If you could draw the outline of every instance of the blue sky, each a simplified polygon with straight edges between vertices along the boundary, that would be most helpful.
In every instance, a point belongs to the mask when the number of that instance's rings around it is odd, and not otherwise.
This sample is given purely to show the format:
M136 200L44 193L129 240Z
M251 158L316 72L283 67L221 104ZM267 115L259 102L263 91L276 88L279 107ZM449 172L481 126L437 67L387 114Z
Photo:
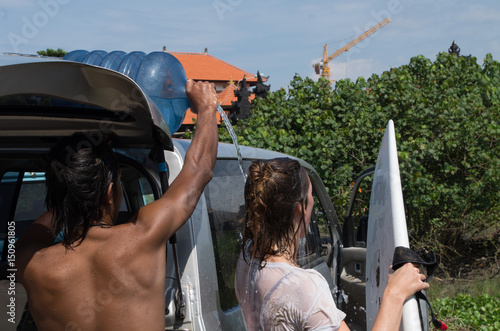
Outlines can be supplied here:
M323 45L327 43L330 54L347 43L388 15L392 22L352 49L332 61L334 79L365 77L408 63L411 57L421 54L433 60L439 52L447 51L454 39L460 47L462 55L474 55L481 65L486 54L491 53L496 60L500 60L500 0L473 1L455 0L373 0L346 1L330 0L306 1L284 0L224 0L152 1L110 0L106 1L48 0L0 0L0 53L7 52L34 53L38 50L49 48L61 48L67 51L78 49L94 50L98 49L131 51L140 50L147 52L162 50L164 44L170 51L203 52L206 46L210 54L252 73L260 72L269 76L272 91L287 86L295 74L317 78L311 65L322 57Z

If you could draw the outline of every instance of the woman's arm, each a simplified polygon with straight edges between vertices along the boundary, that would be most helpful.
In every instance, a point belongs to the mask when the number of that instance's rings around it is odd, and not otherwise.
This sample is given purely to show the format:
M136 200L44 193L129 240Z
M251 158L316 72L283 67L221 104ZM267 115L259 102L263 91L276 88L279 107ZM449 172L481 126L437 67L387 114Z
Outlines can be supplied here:
M380 309L375 321L372 331L383 330L398 330L401 322L403 307L404 302L420 290L426 290L429 288L429 284L424 281L426 277L420 273L420 269L411 263L407 263L393 273L389 274L388 284L384 292Z

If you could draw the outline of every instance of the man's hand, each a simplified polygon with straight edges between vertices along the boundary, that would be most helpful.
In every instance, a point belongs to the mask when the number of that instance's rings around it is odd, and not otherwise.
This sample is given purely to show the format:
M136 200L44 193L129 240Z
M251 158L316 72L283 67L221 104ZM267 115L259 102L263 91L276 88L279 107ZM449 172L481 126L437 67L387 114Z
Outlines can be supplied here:
M191 79L189 79L186 84L186 90L189 101L190 102L191 110L194 114L196 114L207 111L214 111L217 106L217 96L214 84L206 82L195 82Z

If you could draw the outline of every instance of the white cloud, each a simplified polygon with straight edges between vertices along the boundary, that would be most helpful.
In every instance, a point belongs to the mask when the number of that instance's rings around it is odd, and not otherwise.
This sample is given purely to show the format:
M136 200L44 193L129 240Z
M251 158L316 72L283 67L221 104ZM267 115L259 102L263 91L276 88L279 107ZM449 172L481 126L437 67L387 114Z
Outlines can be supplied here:
M360 76L367 78L371 76L374 71L374 61L370 59L360 59L347 62L337 62L333 64L332 77L333 79L338 80L342 79L349 78L354 81Z
M354 81L360 76L367 78L371 76L374 71L374 61L370 59L361 59L352 61L342 62L333 60L329 62L330 70L331 74L329 79L337 81L348 78ZM319 79L320 75L315 73L313 65L320 62L323 58L318 58L311 61L311 68L309 72L309 77L315 80Z

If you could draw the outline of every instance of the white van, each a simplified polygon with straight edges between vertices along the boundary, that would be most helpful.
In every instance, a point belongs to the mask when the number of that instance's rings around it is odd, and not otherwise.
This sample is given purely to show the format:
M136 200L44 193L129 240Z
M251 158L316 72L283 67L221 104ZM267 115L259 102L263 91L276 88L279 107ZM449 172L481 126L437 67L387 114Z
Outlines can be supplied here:
M144 205L160 197L161 187L156 163L149 157L151 149L156 146L163 150L168 168L169 182L173 181L181 169L190 140L172 139L164 120L157 108L131 79L114 71L80 63L0 55L0 254L1 258L0 279L0 330L15 330L20 323L24 314L22 330L30 330L29 315L25 310L26 292L10 275L15 267L15 246L8 244L16 240L25 228L44 211L45 181L42 164L44 155L58 139L76 132L92 132L92 138L98 140L110 134L123 171L122 180L124 195L118 222L126 221ZM165 298L165 330L244 330L243 321L234 290L234 280L236 261L241 248L242 233L241 224L244 208L244 178L240 170L235 145L220 143L212 181L205 189L192 216L176 234L175 241L168 245ZM330 198L321 180L311 165L299 159L310 174L315 200L315 209L308 233L308 249L303 248L299 258L301 267L316 269L326 278L339 308L348 312L348 322L353 330L364 330L364 248L356 247L343 249L339 222ZM241 147L244 170L253 160L280 157L284 154L248 147ZM341 287L348 288L350 300L345 300Z

